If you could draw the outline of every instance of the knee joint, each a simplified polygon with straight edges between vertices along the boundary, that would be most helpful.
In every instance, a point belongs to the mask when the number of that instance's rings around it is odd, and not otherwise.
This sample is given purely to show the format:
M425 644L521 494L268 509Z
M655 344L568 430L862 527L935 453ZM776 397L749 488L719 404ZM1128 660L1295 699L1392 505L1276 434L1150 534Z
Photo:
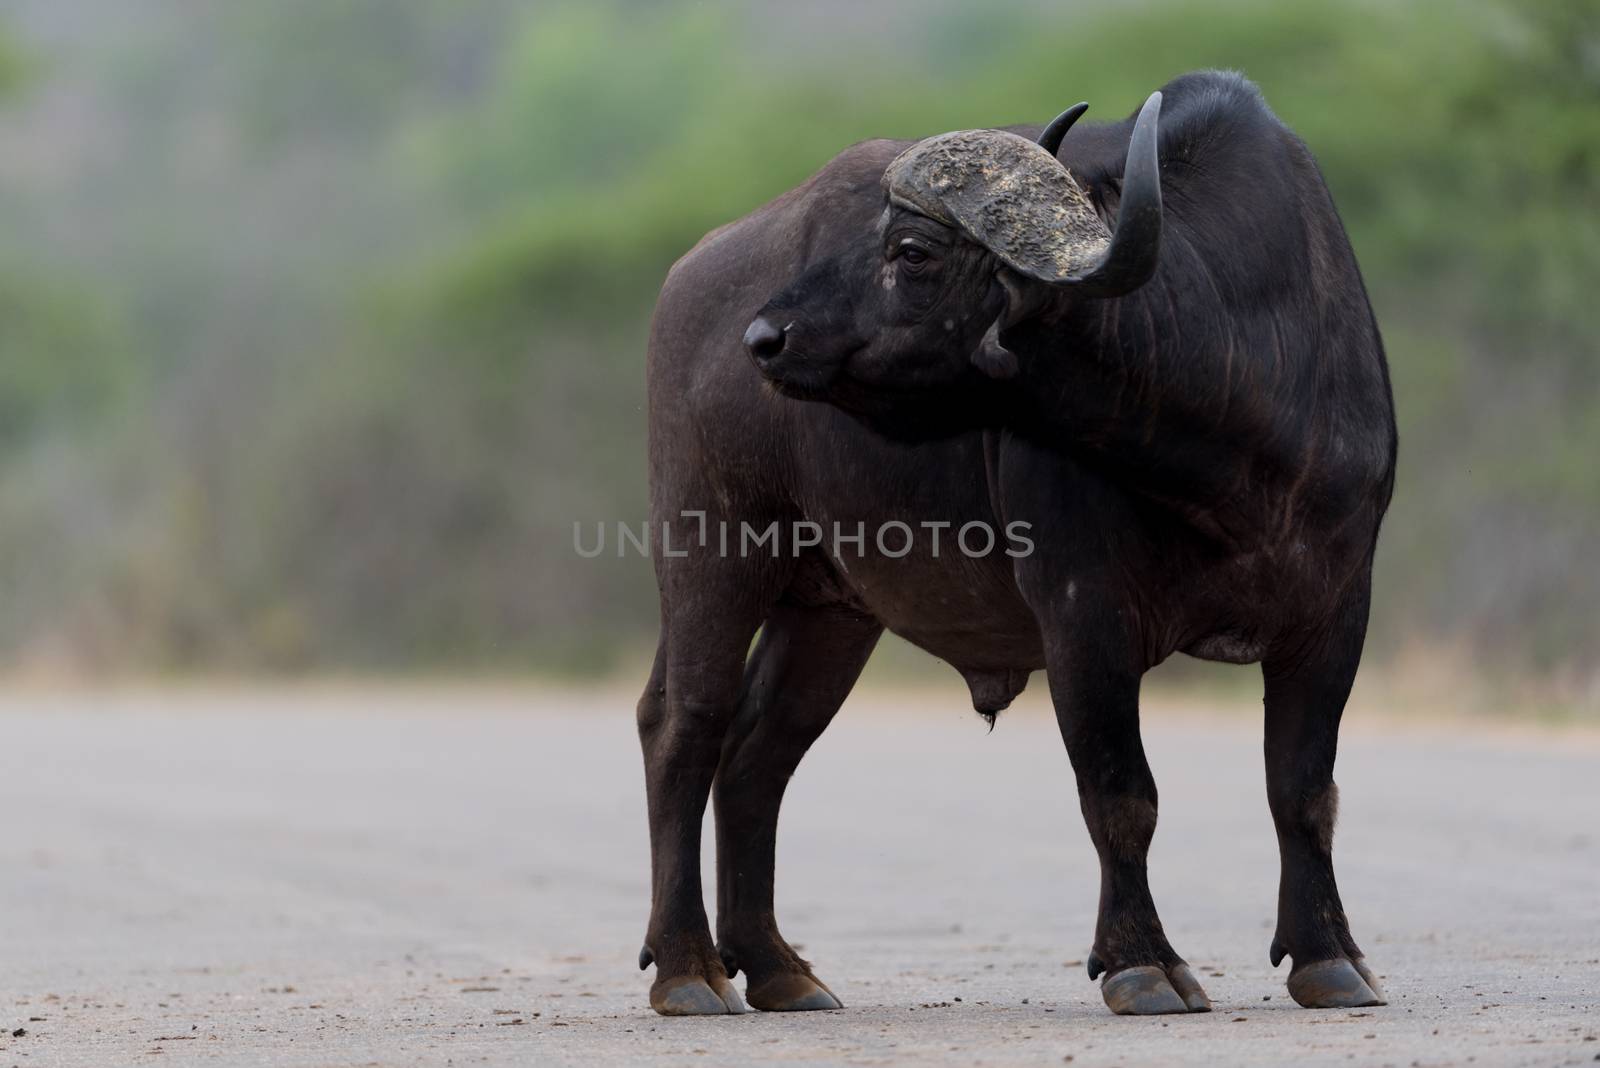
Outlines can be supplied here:
M641 736L652 734L659 726L665 714L665 699L666 689L665 684L652 683L641 696L636 707L636 720L638 729Z

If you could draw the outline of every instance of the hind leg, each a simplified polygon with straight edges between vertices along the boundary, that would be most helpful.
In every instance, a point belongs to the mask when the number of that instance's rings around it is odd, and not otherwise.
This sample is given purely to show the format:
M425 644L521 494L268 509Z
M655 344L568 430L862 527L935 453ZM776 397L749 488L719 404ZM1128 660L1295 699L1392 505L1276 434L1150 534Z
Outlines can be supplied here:
M663 628L652 677L638 705L638 727L644 759L651 846L652 905L645 943L640 955L641 969L654 962L657 970L650 992L650 1006L663 1015L713 1014L745 1011L713 944L703 902L700 866L703 815L726 733L738 707L742 672L751 639L786 577L772 568L773 561L738 561L701 558L658 560L662 588Z
M836 1009L843 1006L780 935L774 913L775 846L779 812L786 786L804 754L826 728L858 678L883 629L876 620L841 607L808 608L782 601L767 621L747 669L739 710L724 740L714 791L718 853L718 947L730 975L742 968L748 976L746 995L751 1005L764 1010Z
M1331 852L1338 792L1333 779L1339 723L1359 662L1367 618L1366 584L1327 633L1286 655L1274 655L1265 662L1265 754L1268 797L1280 845L1281 870L1277 927L1270 953L1274 967L1288 954L1294 958L1287 989L1302 1007L1355 1007L1385 1004L1383 990L1351 936L1335 879Z

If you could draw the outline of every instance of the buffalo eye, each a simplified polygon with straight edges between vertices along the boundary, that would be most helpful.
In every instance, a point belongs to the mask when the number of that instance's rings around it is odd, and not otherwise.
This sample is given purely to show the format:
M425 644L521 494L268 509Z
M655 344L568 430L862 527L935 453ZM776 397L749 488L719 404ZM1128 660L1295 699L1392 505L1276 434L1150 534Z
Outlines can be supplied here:
M926 266L931 258L927 250L915 244L905 243L898 248L897 258L901 261L903 270L912 275L920 273Z

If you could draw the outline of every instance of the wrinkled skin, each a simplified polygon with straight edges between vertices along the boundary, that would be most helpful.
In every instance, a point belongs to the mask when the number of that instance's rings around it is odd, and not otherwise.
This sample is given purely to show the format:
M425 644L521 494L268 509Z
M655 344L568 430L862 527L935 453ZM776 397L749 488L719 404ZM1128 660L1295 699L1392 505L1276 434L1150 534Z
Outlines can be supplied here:
M885 627L958 668L981 712L996 713L1043 667L1100 867L1100 907L1088 969L1116 1013L1203 1011L1210 1003L1163 930L1145 872L1158 798L1137 729L1140 677L1174 652L1263 666L1266 787L1282 860L1273 962L1293 957L1288 987L1299 1004L1322 1007L1381 1004L1382 991L1350 933L1332 869L1337 728L1365 640L1374 541L1391 492L1396 445L1387 364L1353 255L1310 153L1235 75L1200 73L1167 85L1160 134L1164 221L1159 267L1146 285L1111 299L1009 276L985 250L948 227L888 205L878 179L906 143L868 142L846 151L802 187L703 240L668 276L652 327L649 361L651 498L663 620L655 667L638 709L650 814L653 893L641 965L656 964L650 1003L664 1013L743 1009L729 978L744 970L749 1003L761 1009L836 1008L838 1000L780 935L772 908L777 815L789 776L845 698ZM1033 553L934 556L924 539L903 558L849 546L723 555L710 546L667 557L658 542L665 523L680 547L694 528L684 509L734 524L805 521L871 530L888 520L1031 524ZM1113 225L1130 123L1072 130L1059 155ZM699 830L708 795L716 805L718 889L715 943L700 901Z

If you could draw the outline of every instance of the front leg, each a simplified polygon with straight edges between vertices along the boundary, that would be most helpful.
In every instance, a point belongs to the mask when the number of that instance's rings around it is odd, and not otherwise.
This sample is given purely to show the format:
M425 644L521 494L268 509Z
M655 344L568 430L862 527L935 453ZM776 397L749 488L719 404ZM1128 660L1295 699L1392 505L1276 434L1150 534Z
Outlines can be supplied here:
M1089 977L1102 979L1102 997L1117 1014L1154 1014L1210 1011L1210 1002L1191 971L1167 940L1149 889L1146 862L1157 819L1157 789L1143 750L1137 719L1141 669L1124 612L1112 596L1094 604L1085 582L1068 583L1074 601L1072 610L1054 618L1045 631L1047 671L1058 724L1076 775L1081 808L1101 865L1100 901L1094 945L1088 960Z
M1340 719L1356 673L1366 629L1369 580L1363 577L1356 592L1332 624L1308 640L1270 655L1263 665L1265 680L1265 758L1269 801L1279 841L1281 864L1277 928L1269 953L1274 967L1288 954L1293 960L1287 988L1302 1007L1359 1007L1385 1004L1383 989L1351 936L1335 879L1331 853L1338 795L1333 775Z

